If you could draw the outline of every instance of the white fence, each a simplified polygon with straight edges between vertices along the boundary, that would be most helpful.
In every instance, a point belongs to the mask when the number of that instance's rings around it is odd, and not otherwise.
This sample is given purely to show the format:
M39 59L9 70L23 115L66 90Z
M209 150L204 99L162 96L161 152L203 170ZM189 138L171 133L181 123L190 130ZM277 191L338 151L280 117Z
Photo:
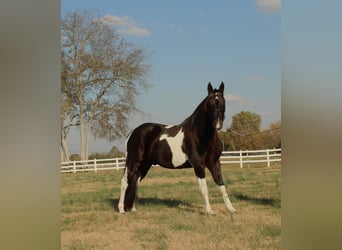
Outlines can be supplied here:
M267 163L267 167L270 167L271 162L281 162L281 148L278 149L253 150L239 151L223 151L220 160L221 164L238 163L240 164L240 168L243 168L243 164L247 163L249 167L249 163ZM125 158L112 158L108 159L98 159L81 161L77 161L61 162L61 173L73 173L85 171L95 171L115 169L117 170L125 168Z
M96 172L100 170L104 170L117 169L115 170L123 169L125 166L125 158L111 158L109 159L97 159L80 161L76 161L62 162L61 165L61 172L64 173L68 173L73 172L73 173L85 171L94 171Z
M220 160L221 164L228 163L238 163L240 164L240 168L243 168L243 163L247 163L249 167L249 163L267 163L267 167L270 167L271 162L280 162L281 160L281 148L277 149L253 150L239 151L223 151Z

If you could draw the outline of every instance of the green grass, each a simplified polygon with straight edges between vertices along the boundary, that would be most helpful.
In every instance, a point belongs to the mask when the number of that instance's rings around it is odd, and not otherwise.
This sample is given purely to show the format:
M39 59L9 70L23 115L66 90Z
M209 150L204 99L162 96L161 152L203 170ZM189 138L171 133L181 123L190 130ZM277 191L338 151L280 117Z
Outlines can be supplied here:
M121 215L115 210L119 196L122 171L106 171L62 174L61 181L61 232L62 249L232 249L280 249L281 219L280 211L281 203L280 193L281 175L281 168L278 164L269 168L253 165L249 168L241 169L237 166L223 166L222 171L229 195L234 206L238 211L234 216L233 222L224 206L221 195L208 171L207 176L210 203L217 215L207 216L204 211L204 202L198 190L198 184L192 169L170 170L157 167L151 169L146 178L141 183L138 190L137 212L128 213Z

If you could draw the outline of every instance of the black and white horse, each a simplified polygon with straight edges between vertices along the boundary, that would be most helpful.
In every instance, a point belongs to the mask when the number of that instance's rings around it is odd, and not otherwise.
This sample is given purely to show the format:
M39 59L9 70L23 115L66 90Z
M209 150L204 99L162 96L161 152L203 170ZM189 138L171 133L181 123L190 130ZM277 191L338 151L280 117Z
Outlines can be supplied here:
M144 123L133 130L128 137L126 143L127 154L125 171L121 180L121 192L118 206L120 214L126 211L135 211L135 204L137 188L138 183L145 177L151 166L157 164L163 167L173 169L192 167L198 179L199 187L200 192L204 199L207 214L214 214L209 202L207 185L205 177L205 167L208 168L222 195L225 204L228 210L231 214L236 211L232 205L226 191L221 172L221 168L219 159L222 152L222 144L216 132L222 128L225 110L224 85L222 81L218 89L213 89L210 81L207 88L208 92L207 97L200 103L191 116L184 120L181 124L172 126L153 123Z

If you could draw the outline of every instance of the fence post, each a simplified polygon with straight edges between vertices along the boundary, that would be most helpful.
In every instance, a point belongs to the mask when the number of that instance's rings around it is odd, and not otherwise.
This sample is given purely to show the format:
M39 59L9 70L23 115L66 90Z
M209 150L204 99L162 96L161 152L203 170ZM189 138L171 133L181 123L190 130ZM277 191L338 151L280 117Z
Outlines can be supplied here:
M116 170L119 171L119 161L117 157L116 160Z
M269 149L266 150L267 162L267 167L270 167L270 160L269 153Z
M240 168L244 167L241 165L243 164L242 157L242 151L241 150L239 151L240 157Z
M73 164L73 172L76 173L76 163L74 159Z
M246 157L247 161L248 167L247 165L248 169L250 167L250 163L249 158L248 149L246 149L246 153L247 159Z
M94 162L94 171L97 172L97 162L95 157Z

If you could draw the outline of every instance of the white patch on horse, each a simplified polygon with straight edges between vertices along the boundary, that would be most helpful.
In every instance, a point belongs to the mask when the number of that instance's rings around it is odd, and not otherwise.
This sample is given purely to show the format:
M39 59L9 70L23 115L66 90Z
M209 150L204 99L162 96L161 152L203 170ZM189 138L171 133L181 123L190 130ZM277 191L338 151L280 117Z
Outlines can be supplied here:
M230 200L226 191L226 187L224 185L220 185L222 186L219 186L219 188L221 192L224 202L228 210L231 214L236 212L236 210L233 206Z
M210 215L215 214L211 207L209 202L208 191L206 180L205 178L198 178L199 188L199 190L202 195L204 199L206 208L206 212Z
M125 158L127 158L127 151L128 153L127 144L129 139L132 133L132 130L128 135L125 142Z
M159 141L166 140L170 148L172 155L172 163L174 167L180 166L185 163L188 159L187 155L183 152L182 147L184 136L182 129L180 129L178 133L173 137L166 134L162 134ZM165 128L170 128L174 126L172 126L168 126Z

